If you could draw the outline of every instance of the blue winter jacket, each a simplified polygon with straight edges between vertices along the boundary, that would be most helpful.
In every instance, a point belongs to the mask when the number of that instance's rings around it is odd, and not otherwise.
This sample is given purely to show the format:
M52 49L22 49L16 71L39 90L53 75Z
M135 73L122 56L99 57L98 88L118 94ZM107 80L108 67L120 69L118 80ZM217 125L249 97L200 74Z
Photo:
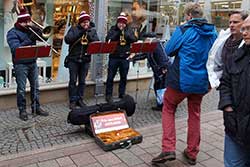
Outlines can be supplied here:
M208 58L208 53L214 42L217 37L217 33L214 25L210 24L204 19L198 18L189 21L181 26L177 27L170 40L167 44L165 50L168 56L176 56L173 64L169 70L168 77L168 86L175 89L185 93L192 93L203 94L208 91L209 84L207 71L206 67L206 63Z
M31 36L34 36L28 31L24 31L20 29L18 29L15 25L13 28L8 31L7 36L7 41L10 48L12 54L12 58L13 64L28 63L36 62L36 58L27 59L27 58L21 60L15 61L15 53L17 48L23 46L35 45L36 43L36 38L31 38Z

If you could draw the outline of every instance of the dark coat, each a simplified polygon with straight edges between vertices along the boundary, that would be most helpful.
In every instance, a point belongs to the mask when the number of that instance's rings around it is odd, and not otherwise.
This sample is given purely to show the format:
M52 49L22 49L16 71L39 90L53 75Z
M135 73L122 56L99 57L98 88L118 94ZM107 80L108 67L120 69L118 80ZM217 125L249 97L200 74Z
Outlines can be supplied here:
M36 58L24 59L16 61L15 59L16 49L23 46L35 45L37 39L32 32L28 30L22 29L16 25L8 31L7 36L7 41L10 48L12 54L12 58L13 64L30 63L36 62Z
M117 41L119 42L117 47L114 53L110 54L109 57L114 58L119 58L126 59L129 55L130 47L131 43L136 42L137 40L137 39L134 34L134 33L131 28L127 26L124 30L124 37L126 41L126 45L122 46L120 44L120 37L122 33L122 31L115 25L116 26L112 26L108 33L106 37L106 41Z
M250 46L243 45L242 47L238 49L225 65L219 87L220 93L219 109L224 110L226 106L230 106L233 108L233 112L224 112L224 121L225 129L226 133L230 136L237 142L250 149Z
M161 80L161 78L166 74L162 72L168 69L168 68L171 64L168 56L166 55L163 44L160 41L159 43L158 41L157 46L153 53L149 53L147 57L148 61L149 64L152 69L152 70L154 74L154 76L156 80Z
M64 38L66 43L69 44L69 60L76 61L81 60L84 62L90 62L91 60L91 56L86 54L88 45L82 45L81 43L81 39L84 34L87 34L88 43L96 41L99 41L99 39L97 35L96 29L91 26L86 30L84 30L79 24L75 27L71 27Z

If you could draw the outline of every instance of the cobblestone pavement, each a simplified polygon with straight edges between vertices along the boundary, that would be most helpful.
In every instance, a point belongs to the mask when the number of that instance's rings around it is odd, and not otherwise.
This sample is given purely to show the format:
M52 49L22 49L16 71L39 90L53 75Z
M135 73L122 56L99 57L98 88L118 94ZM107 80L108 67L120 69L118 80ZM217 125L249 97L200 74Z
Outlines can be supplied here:
M96 145L93 139L87 139L61 145L24 152L0 157L0 167L148 167L152 166L161 167L188 167L187 160L183 157L182 152L186 147L186 118L177 118L176 122L177 138L176 154L177 156L175 161L167 162L163 164L151 164L151 159L161 152L161 124L152 125L145 127L136 128L143 136L143 142L139 144L134 145L129 149L119 149L107 152L103 151L98 145ZM197 158L197 163L194 167L223 167L223 141L224 137L222 112L215 111L211 112L202 113L201 120L201 140L200 151Z
M47 112L48 110L51 116L45 117L33 117L29 114L29 121L25 122L21 121L18 117L18 110L15 108L4 110L0 110L0 135L0 158L5 155L9 155L19 153L23 153L29 151L41 149L49 148L62 145L92 140L84 131L84 127L76 126L67 123L66 119L69 111L67 103L51 103L42 106ZM151 108L155 103L155 98L152 91L151 91L148 102L146 99L147 95L147 91L143 91L138 93L137 100L137 104L136 111L133 117L129 118L130 125L135 128L140 128L150 126L159 125L161 122L161 112L156 111L152 111ZM202 105L202 112L214 111L217 107L218 99L218 93L214 90L205 96ZM184 102L180 104L176 113L176 117L186 117L186 100ZM96 103L95 99L87 99L86 101L88 105L93 105ZM104 103L104 99L100 99L98 103ZM140 153L140 147L135 147ZM104 157L100 157L101 159L105 159L105 155ZM151 148L154 153L155 149ZM135 94L131 94L131 95L135 97ZM157 152L160 150L157 148ZM123 157L123 154L119 155ZM147 159L149 157L143 157ZM131 154L129 153L123 153L126 154Z

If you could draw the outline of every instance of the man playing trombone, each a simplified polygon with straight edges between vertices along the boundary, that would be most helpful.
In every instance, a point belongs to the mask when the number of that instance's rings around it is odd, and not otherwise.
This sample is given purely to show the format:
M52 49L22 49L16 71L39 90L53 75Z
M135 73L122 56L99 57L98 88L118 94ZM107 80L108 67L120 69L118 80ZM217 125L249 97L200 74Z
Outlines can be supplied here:
M84 11L83 10L80 14L78 21L78 25L74 27L71 27L65 37L65 42L70 45L69 46L69 53L66 59L65 64L69 69L70 78L68 91L69 95L70 109L74 109L78 106L80 107L84 107L85 105L82 98L83 96L85 84L85 79L87 75L91 59L91 55L87 55L87 48L89 43L95 41L99 41L96 30L92 27L94 26L90 24L90 16ZM77 83L77 79L78 81L78 86Z
M26 80L28 79L30 83L30 88L31 100L32 104L31 105L32 113L43 116L47 116L50 114L40 108L39 97L39 90L38 73L38 69L36 61L36 58L22 59L16 61L15 56L16 49L23 46L36 45L36 41L42 37L39 37L30 30L31 26L32 26L30 14L23 7L18 15L17 21L12 29L9 30L7 34L7 41L11 50L12 55L12 59L16 78L17 88L17 104L19 111L19 116L21 120L26 121L28 120L28 115L26 111L26 100L25 96ZM33 27L38 34L42 34L40 29Z

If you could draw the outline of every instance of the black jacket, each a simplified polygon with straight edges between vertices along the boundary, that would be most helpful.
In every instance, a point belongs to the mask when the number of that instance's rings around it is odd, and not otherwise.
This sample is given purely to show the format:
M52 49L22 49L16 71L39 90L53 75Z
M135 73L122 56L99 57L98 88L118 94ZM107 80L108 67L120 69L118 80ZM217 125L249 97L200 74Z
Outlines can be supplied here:
M90 55L86 55L88 45L82 45L81 43L81 39L84 34L86 35L87 34L88 43L95 41L99 41L99 39L97 35L96 29L91 26L86 30L84 30L79 24L75 27L71 27L67 33L65 37L65 41L68 45L69 43L69 60L77 61L80 59L84 62L90 62L91 60L91 59Z
M122 31L115 25L116 26L112 26L108 33L106 37L106 41L117 41L119 42L117 47L114 53L110 54L109 57L114 58L121 58L126 59L129 55L130 47L131 43L136 42L137 40L134 34L134 33L131 28L127 26L124 30L124 37L126 41L126 45L122 46L120 44L120 37L122 33Z
M250 149L250 46L243 45L241 48L236 51L225 66L221 80L220 87L219 85L220 94L219 109L224 110L226 106L230 106L233 108L233 112L223 112L224 120L225 130L227 134L233 138L237 143L241 144L245 147Z

